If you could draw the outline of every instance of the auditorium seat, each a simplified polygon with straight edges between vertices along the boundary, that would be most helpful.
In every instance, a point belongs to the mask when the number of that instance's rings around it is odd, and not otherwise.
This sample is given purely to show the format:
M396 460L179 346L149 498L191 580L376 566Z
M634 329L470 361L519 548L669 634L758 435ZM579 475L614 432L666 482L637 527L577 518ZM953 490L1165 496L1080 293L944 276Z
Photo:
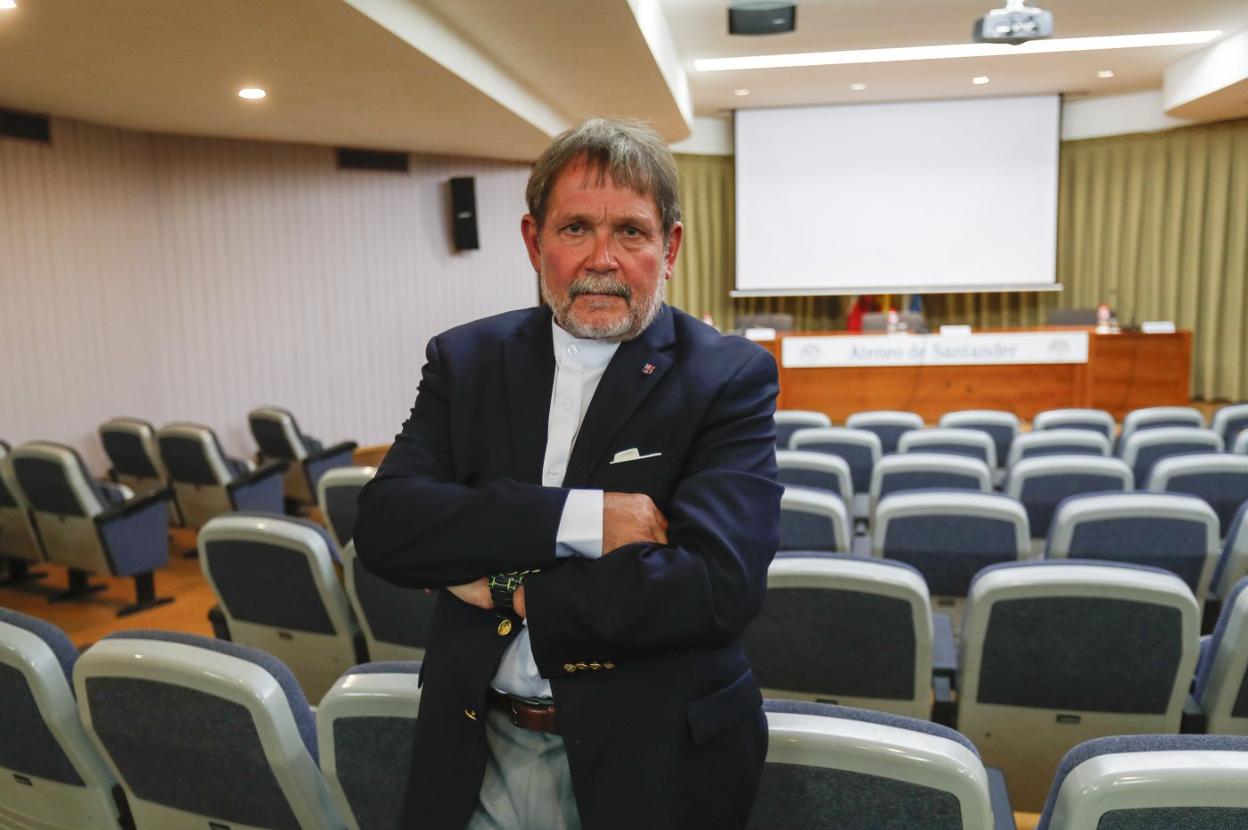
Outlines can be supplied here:
M271 654L236 644L178 632L138 630L113 633L92 646L79 658L73 676L80 715L89 735L119 776L138 828L297 828L301 830L339 830L343 825L317 764L317 739L314 715L289 669Z
M992 491L992 473L984 462L974 458L940 453L915 452L892 455L882 459L875 467L869 488L869 510L872 518L881 499L889 494L907 490L930 489L961 489L987 493Z
M321 477L318 483L318 504L322 515L342 550L352 538L358 515L358 498L363 487L375 476L376 468L369 466L346 466L327 471Z
M752 328L769 328L778 331L792 331L795 323L795 318L793 314L784 312L760 312L756 313L745 313L736 315L734 322L735 328L741 330Z
M779 483L786 486L796 486L826 491L837 495L847 506L853 504L855 496L849 464L841 457L825 453L795 450L777 450L776 457L779 470L778 479Z
M1234 445L1230 448L1230 452L1241 455L1248 454L1248 430L1242 430L1237 434Z
M1238 582L1228 593L1213 634L1202 642L1201 658L1197 670L1193 693L1207 719L1207 732L1213 734L1232 734L1248 736L1248 576Z
M251 433L259 448L262 461L285 462L284 495L291 508L311 506L316 503L318 481L326 471L352 464L352 453L358 445L353 441L345 441L326 447L317 439L302 433L293 415L286 409L274 406L265 406L253 410L247 415Z
M781 500L779 551L802 550L847 553L851 553L852 520L844 503L840 498L830 493L801 487L785 486Z
M279 513L283 511L282 481L283 463L277 462L265 465L257 470L250 462L226 456L214 432L207 426L189 423L172 423L162 427L157 431L158 445L172 484L179 511L188 527L199 528L215 516L235 511L252 510Z
M866 430L845 427L801 428L793 434L789 443L789 449L822 452L842 457L849 464L855 493L865 493L869 488L874 467L882 456L882 445L878 436Z
M874 410L853 413L846 420L846 427L866 430L875 434L880 438L882 451L885 455L896 452L899 439L905 432L924 428L924 422L921 416L914 412L885 410Z
M1164 458L1154 465L1149 480L1149 491L1183 493L1199 497L1211 505L1219 516L1220 536L1225 537L1239 508L1248 501L1248 456L1218 453L1187 455Z
M422 660L428 642L438 593L395 585L368 571L356 554L353 544L348 543L344 549L342 559L343 577L346 593L365 640L368 659L374 661Z
M72 691L70 679L79 654L64 632L48 622L0 607L0 827L46 830L121 829L122 805L113 797L116 781L82 728Z
M101 424L98 430L105 453L111 465L109 473L111 479L128 487L137 494L165 488L169 483L159 454L155 428L149 423L140 419L127 417L118 417Z
M1183 406L1157 406L1137 409L1128 412L1122 423L1121 437L1124 439L1131 434L1139 430L1173 427L1178 428L1205 428L1206 422L1203 414L1197 407Z
M988 434L993 440L995 448L995 456L999 464L1004 464L1009 455L1012 444L1019 431L1019 419L1014 413L1000 410L962 410L947 413L940 419L939 426L945 428L966 429L977 430Z
M40 541L34 531L33 518L20 490L16 485L11 467L10 446L0 440L0 558L8 566L8 574L0 585L13 584L40 579L47 574L30 570L30 566L45 561L45 555Z
M1023 459L1009 466L1003 492L1022 503L1027 513L1031 534L1040 544L1032 544L1036 554L1043 554L1043 543L1049 534L1053 516L1059 504L1068 497L1101 492L1126 492L1132 489L1134 479L1130 469L1121 459L1081 455L1069 456L1044 456Z
M1007 460L1007 468L1021 460L1051 455L1076 455L1109 456L1111 452L1111 443L1108 438L1092 430L1078 429L1051 429L1020 434L1013 442Z
M898 453L937 453L950 454L978 459L986 464L990 470L995 469L997 465L996 444L992 436L979 430L954 428L927 428L906 433L898 440Z
M1229 527L1210 588L1211 594L1219 598L1225 598L1233 586L1242 578L1248 575L1248 504L1244 504L1236 514Z
M1062 408L1039 412L1032 420L1033 430L1075 429L1095 431L1112 440L1116 427L1116 422L1112 414L1104 410L1081 408Z
M1229 448L1234 446L1239 435L1248 431L1248 402L1242 402L1223 406L1214 412L1211 425L1212 429L1222 437L1225 446Z
M745 632L745 651L765 696L811 700L865 708L925 719L931 714L933 626L928 588L917 570L901 563L844 556L820 556L786 553L775 558L768 571L766 599L762 613Z
M792 434L800 429L813 428L823 428L832 426L831 420L825 413L805 410L776 410L774 417L776 432L776 446L780 449L788 448Z
M231 640L273 654L292 670L310 699L318 699L345 670L358 663L357 631L347 597L335 573L336 545L325 529L312 522L278 514L243 513L213 518L198 534L200 565L223 611Z
M1000 778L989 774L973 744L956 731L937 724L890 714L795 700L765 700L769 745L759 790L747 828L751 830L810 830L815 827L854 830L999 830L1015 827L1009 804L999 786Z
M326 694L316 711L317 731L320 738L320 768L341 815L345 817L348 830L380 830L403 827L403 798L410 771L420 697L419 676L422 665L418 662L372 662L349 669Z
M1159 567L1179 575L1201 603L1205 600L1220 552L1217 516L1209 505L1197 498L1187 495L1134 492L1118 494L1094 494L1071 497L1060 503L1053 519L1045 555L1050 559L1090 559Z
M1124 437L1119 448L1119 455L1133 470L1136 487L1142 489L1147 487L1152 468L1160 459L1183 455L1223 452L1222 439L1211 430L1185 427L1159 427L1139 430Z
M136 497L124 486L93 479L75 450L60 444L39 441L23 444L11 454L14 479L30 509L36 531L43 544L48 562L69 568L69 590L53 600L82 598L103 588L88 584L92 573L134 578L136 601L119 609L117 616L125 616L174 601L155 595L155 570L168 564L168 532L167 491L155 491Z
M1062 759L1036 830L1240 830L1248 826L1248 738L1236 736L1193 735L1136 735L1095 739L1076 746Z
M1173 574L1154 568L1098 562L1041 561L994 565L980 572L971 585L962 625L958 683L958 727L979 749L987 765L1003 769L1015 810L1039 811L1060 760L1067 751L1084 740L1107 735L1139 733L1177 733L1199 650L1200 610L1189 588Z
M1031 545L1027 515L1021 503L1005 495L954 490L922 490L894 493L883 498L878 504L871 528L871 555L907 563L921 573L933 597L942 599L944 605L953 605L952 600L964 597L975 574L989 565L1023 559L1030 555Z

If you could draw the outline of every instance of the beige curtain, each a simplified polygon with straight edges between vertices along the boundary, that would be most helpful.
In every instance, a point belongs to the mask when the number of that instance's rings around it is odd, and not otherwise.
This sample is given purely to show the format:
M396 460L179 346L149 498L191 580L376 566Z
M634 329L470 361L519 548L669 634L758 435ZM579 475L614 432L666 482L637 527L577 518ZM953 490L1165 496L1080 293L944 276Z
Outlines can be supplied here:
M930 323L965 322L980 327L1041 325L1053 307L1087 308L1105 301L1115 308L1122 323L1167 319L1194 332L1193 396L1210 400L1248 398L1248 326L1244 325L1248 301L1248 119L1160 132L1062 142L1059 199L1058 277L1065 289L1059 294L981 293L923 296ZM779 311L794 313L799 330L842 328L849 298L755 298L734 301L727 296L734 283L733 159L729 157L677 155L687 234L669 296L670 302L695 314L711 313L720 328L731 327L737 313ZM902 308L905 298L893 297L892 303Z

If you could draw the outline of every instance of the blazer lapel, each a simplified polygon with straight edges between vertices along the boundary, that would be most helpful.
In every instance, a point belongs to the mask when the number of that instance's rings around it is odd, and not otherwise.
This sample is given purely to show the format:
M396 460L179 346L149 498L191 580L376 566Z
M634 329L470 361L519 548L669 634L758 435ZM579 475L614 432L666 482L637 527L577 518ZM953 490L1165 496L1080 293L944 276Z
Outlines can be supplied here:
M602 376L578 433L563 483L565 487L582 487L586 485L616 436L636 410L658 385L673 363L673 359L668 353L675 342L673 316L670 308L665 305L656 320L639 336L621 344Z
M536 483L541 482L541 471L547 439L549 410L555 367L549 310L543 307L518 326L514 334L502 343L504 372L514 465L514 475L518 481Z

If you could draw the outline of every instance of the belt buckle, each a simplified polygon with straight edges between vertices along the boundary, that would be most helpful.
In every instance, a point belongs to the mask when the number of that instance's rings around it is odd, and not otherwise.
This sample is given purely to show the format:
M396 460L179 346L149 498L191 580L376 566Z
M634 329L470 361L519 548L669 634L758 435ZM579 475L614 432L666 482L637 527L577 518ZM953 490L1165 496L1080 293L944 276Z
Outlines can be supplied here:
M508 695L508 701L512 725L520 729L520 725L518 721L517 706L517 701L514 696Z

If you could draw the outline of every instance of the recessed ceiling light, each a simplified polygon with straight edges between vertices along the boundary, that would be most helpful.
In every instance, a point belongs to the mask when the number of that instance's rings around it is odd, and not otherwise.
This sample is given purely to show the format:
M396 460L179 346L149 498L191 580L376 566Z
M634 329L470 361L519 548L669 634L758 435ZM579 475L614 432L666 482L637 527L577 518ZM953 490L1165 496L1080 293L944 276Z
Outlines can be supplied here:
M695 69L702 72L891 62L1019 55L1199 44L1207 42L1223 34L1220 30L1113 36L1033 40L1020 45L971 43L810 53L781 54L699 59L694 60Z
M866 84L862 83L850 83L850 89L854 91L862 91L867 88Z
M976 76L972 78L972 83L976 85L983 85L989 83L990 80L988 76L984 76Z
M253 87L239 89L238 96L241 98L252 100L257 100L266 97L267 93L264 89Z
M16 0L0 0L0 10L13 10L17 8Z
M1096 77L1104 79L1112 78L1116 75L1112 70L1104 69L1106 70L1099 70Z
M746 96L750 93L749 89L745 88L738 88L733 91L736 96Z

